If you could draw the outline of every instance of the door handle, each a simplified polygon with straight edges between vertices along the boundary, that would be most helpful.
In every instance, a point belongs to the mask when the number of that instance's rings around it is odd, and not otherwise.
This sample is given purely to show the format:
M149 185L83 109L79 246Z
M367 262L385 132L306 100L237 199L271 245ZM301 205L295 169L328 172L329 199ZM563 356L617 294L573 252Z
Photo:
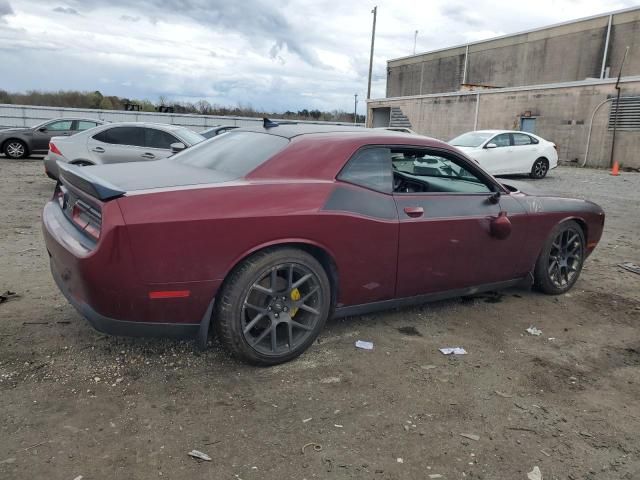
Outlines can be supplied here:
M72 134L68 132L66 133L61 134L64 136L69 136Z
M147 152L141 155L142 158L150 159L154 159L155 157L155 155Z
M404 211L409 217L416 218L423 216L425 210L421 207L404 207Z
M96 147L92 148L92 151L98 153L103 153L105 152L104 148L100 147Z

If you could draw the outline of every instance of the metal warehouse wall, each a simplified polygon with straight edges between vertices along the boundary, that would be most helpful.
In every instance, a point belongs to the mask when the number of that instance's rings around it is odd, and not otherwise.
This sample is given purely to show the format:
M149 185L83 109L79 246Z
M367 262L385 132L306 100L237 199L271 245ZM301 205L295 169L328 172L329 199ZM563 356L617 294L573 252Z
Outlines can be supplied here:
M640 75L640 7L614 13L499 38L389 61L387 80L387 97L394 97L458 91L462 84L483 85L495 87L509 87L575 81L591 78L603 78L616 76L626 47L631 47L623 73L627 76ZM608 46L607 35L610 20L611 26Z
M242 127L254 126L262 124L262 118L215 116L211 116L188 114L168 114L148 112L139 112L70 108L44 107L4 104L0 104L0 127L12 127L33 126L49 119L63 117L74 117L93 118L111 122L135 121L146 122L163 123L186 126L196 131L200 131L212 126L221 125L234 125ZM339 122L302 122L303 123L349 125L354 124Z
M576 82L571 84L516 88L478 92L462 92L377 100L368 102L368 126L383 126L379 123L389 119L389 111L394 111L396 116L403 115L409 120L412 129L418 133L447 141L464 132L479 129L519 129L521 118L535 118L535 133L557 144L560 161L584 163L587 150L587 139L591 130L586 165L594 167L608 167L612 136L609 126L609 114L616 91L614 80ZM635 126L627 129L619 129L616 138L616 158L625 166L640 168L640 127ZM622 97L640 97L640 77L621 81Z

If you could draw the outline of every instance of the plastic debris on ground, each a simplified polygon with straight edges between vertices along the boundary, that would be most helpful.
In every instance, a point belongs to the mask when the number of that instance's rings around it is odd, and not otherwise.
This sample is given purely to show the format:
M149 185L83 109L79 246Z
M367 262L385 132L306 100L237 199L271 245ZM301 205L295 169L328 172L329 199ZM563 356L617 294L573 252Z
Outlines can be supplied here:
M464 348L460 347L446 347L444 348L440 348L439 351L445 355L463 355L467 354L466 350Z
M640 266L636 264L629 262L623 262L625 263L618 264L618 266L626 270L640 275Z
M475 441L479 441L480 438L479 435L466 433L460 433L459 435L465 438L467 438Z
M365 341L361 340L357 340L355 343L356 348L358 348L366 350L373 350L374 346L373 342Z
M212 461L211 457L204 453L197 450L193 450L189 452L188 451L188 455L194 458L206 461Z
M542 331L535 327L534 326L530 326L530 327L526 329L526 333L527 332L531 335L535 336L539 336L542 335Z
M11 299L14 299L19 297L19 295L15 292L8 290L1 294L0 295L0 303L3 303Z
M528 480L543 480L542 474L538 466L534 466L532 471L528 472L527 476Z

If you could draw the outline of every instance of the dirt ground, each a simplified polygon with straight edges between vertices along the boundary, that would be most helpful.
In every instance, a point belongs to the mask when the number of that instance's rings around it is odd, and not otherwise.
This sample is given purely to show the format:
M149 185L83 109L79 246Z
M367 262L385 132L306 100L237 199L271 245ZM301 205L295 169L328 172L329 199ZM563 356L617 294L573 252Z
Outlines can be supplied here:
M531 183L532 189L593 199L608 212L604 237L573 291L557 298L523 290L511 290L474 299L461 299L330 322L316 345L296 361L273 368L253 368L229 359L215 342L204 354L196 351L193 342L108 337L94 331L59 294L50 276L40 228L40 212L54 185L44 176L41 160L10 161L0 157L0 291L13 290L21 296L0 305L0 479L140 479L161 478L220 479L523 479L537 465L546 479L640 479L640 277L615 266L622 261L640 262L640 174L624 173L616 179L603 171L558 168L545 180ZM448 358L437 351L442 346L464 346L469 355ZM374 341L373 352L354 348L357 339ZM210 463L186 455L194 448L211 456ZM544 332L539 338L524 332L532 324Z

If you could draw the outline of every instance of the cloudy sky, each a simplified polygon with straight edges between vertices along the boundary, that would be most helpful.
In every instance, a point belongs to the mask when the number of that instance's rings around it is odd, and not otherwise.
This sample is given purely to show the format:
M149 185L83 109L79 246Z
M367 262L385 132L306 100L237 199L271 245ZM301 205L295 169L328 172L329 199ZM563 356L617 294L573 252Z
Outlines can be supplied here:
M161 95L170 99L191 101L203 98L220 105L250 105L257 109L280 111L308 108L353 110L353 93L366 96L372 6L378 4L378 16L372 97L383 97L385 92L386 60L412 54L415 33L418 29L417 52L431 50L637 5L639 0L540 0L534 1L490 0L377 0L224 0L0 0L0 88L11 91L72 89L100 90L103 94L157 100Z

